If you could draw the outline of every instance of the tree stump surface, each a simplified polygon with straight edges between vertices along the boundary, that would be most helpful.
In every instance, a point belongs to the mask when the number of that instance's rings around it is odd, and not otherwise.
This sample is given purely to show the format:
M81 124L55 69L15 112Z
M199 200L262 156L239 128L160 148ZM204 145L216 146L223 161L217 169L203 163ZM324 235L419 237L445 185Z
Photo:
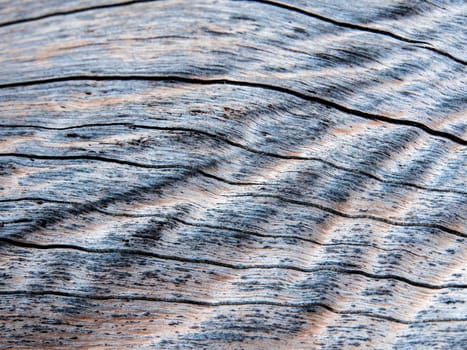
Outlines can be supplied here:
M466 175L467 146L467 5L466 1L326 0L243 1L211 0L114 1L110 0L61 1L0 0L0 315L0 349L467 349Z

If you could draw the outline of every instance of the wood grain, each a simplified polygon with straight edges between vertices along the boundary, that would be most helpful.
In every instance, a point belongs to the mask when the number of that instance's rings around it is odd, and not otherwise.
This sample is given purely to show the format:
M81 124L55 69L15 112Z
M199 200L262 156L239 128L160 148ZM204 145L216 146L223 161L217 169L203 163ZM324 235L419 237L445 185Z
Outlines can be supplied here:
M464 349L467 342L466 271L466 93L465 86L466 6L464 2L334 1L84 1L14 2L1 0L0 91L0 349L108 349Z

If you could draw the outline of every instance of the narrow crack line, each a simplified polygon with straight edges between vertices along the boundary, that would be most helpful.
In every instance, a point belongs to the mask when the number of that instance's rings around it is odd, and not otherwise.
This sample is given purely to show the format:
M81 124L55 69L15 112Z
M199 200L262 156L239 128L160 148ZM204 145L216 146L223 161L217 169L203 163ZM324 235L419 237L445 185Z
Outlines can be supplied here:
M249 146L232 140L218 134L196 129L180 127L167 127L127 123L102 123L84 124L59 128L57 127L49 127L38 125L14 124L0 124L0 128L34 128L48 130L67 130L97 127L124 126L129 128L154 130L177 131L182 131L198 133L207 136L211 138L220 140L234 147L240 148L253 153L280 159L310 161L316 161L330 166L334 168L355 174L365 176L380 182L392 185L412 187L418 189L434 192L447 193L454 193L463 195L467 195L467 192L453 189L449 189L435 188L407 182L388 180L367 172L343 166L317 157L299 156L284 155L256 149ZM260 183L249 183L252 184L260 185Z
M221 230L233 232L241 234L264 238L279 239L291 239L306 242L325 247L330 247L343 246L348 247L352 246L359 247L372 248L386 252L405 252L413 256L422 257L422 256L413 252L403 248L397 249L389 249L380 247L374 244L369 244L345 242L323 243L313 239L295 235L271 234L244 230L230 227L199 223L186 221L175 216L158 214L137 214L113 212L106 211L95 206L90 203L86 203L55 200L39 197L24 197L20 198L1 199L0 203L5 202L28 201L45 202L78 206L83 205L89 205L97 212L110 216L118 216L136 218L152 218L156 217L164 219L168 222L172 220L187 226L212 229L215 230ZM32 220L26 219L20 219L13 222L2 222L5 224L13 223L32 222Z
M98 5L82 8L65 11L59 11L52 13L37 16L26 18L8 21L6 22L0 23L0 28L19 24L24 23L31 22L48 18L53 17L69 15L96 10L103 9L122 7L140 3L154 2L160 0L131 0L133 1L128 1L117 3Z
M227 195L227 197L241 197L264 198L271 198L294 204L312 207L322 210L341 217L353 219L367 219L377 221L396 226L415 227L425 227L438 229L450 234L458 236L463 238L467 238L467 234L444 226L442 225L425 223L411 222L398 221L376 216L365 214L348 214L329 207L324 206L320 204L304 201L289 199L279 195L259 194L250 193L252 194L243 194Z
M412 44L420 44L417 46L443 56L463 65L467 65L467 62L443 50L436 48L429 42L408 38L386 30L341 21L318 14L292 5L277 1L267 0L246 0L251 1L281 8L298 13L338 26L350 29L386 36L401 41ZM39 20L53 17L69 15L96 10L114 8L134 5L134 4L155 2L160 0L134 0L117 3L107 4L93 6L65 11L59 11L52 13L4 22L0 24L0 28Z
M324 206L320 204L304 201L289 199L282 196L266 194L246 193L245 194L223 195L225 197L238 198L242 197L261 198L272 198L287 202L294 204L311 207L328 212L341 217L353 219L367 219L382 222L391 225L409 227L425 227L438 229L450 234L458 236L463 238L467 238L467 234L442 225L428 223L410 222L398 221L376 216L365 214L348 214L329 207ZM102 160L112 163L116 163L135 166L142 165L147 168L152 168L152 166L119 160L114 162L112 159L103 157L71 156L64 157L60 156L41 156L24 154L6 153L0 153L0 157L20 157L38 159L63 159L70 160L79 159ZM240 185L237 183L232 183L213 175L208 175L208 177L234 185ZM250 186L250 183L242 183L242 185ZM163 168L168 167L164 165Z
M446 322L465 322L467 319L463 318L430 319L410 321L400 319L390 316L382 315L365 311L351 310L339 310L325 303L319 302L279 302L271 300L241 300L209 301L184 298L175 298L153 297L145 295L100 295L75 292L66 292L50 290L1 290L0 295L9 296L33 296L37 297L56 296L71 298L75 298L97 300L115 300L129 302L138 301L142 301L166 303L185 304L206 307L238 306L261 305L278 307L297 308L302 309L303 312L313 312L312 308L318 307L339 315L357 315L366 317L382 319L391 322L406 324L412 324Z
M13 202L26 201L45 202L61 204L74 205L82 205L91 204L89 203L83 203L79 202L62 200L58 200L40 197L18 197L14 198L6 198L0 199L0 203L6 203Z
M205 177L214 179L221 182L231 185L242 186L247 186L260 185L260 183L252 182L241 182L231 181L209 173L201 169L180 164L164 164L159 165L142 163L101 156L89 155L68 155L64 156L60 155L43 155L19 153L0 153L0 157L11 157L46 160L77 160L98 161L129 166L153 169L183 169L198 173Z
M446 139L461 145L467 145L467 141L456 135L447 132L434 129L420 122L406 119L398 119L382 115L375 114L351 108L320 97L296 91L285 87L263 83L226 79L206 79L190 77L174 76L156 76L134 75L115 76L101 75L79 75L75 76L69 76L8 83L4 84L0 84L0 88L7 88L36 85L59 82L91 80L98 81L127 81L136 80L173 82L206 85L212 85L223 84L235 86L240 86L264 89L274 91L281 92L301 99L318 103L335 109L344 113L370 120L376 120L390 124L399 125L403 125L413 127L433 136Z
M467 284L454 284L452 283L437 285L419 281L414 281L408 278L391 274L380 275L355 269L346 269L324 264L319 265L313 268L307 268L294 265L282 264L261 264L249 265L228 263L209 259L199 258L191 258L162 254L140 250L132 249L107 249L87 248L76 245L68 244L57 244L43 245L21 242L17 244L25 248L38 249L68 249L93 254L115 254L135 256L141 256L150 258L194 264L201 264L226 268L236 270L241 270L262 269L269 270L278 269L291 270L306 273L328 271L340 274L351 274L364 276L370 279L383 280L394 280L408 284L417 287L429 289L462 289L467 288ZM8 244L15 245L17 241L4 237L0 237L0 242Z
M3 220L5 221L0 220L0 227L2 227L4 225L23 223L33 223L33 221L32 219L22 218L20 219L13 220L7 221L9 220Z
M237 233L265 238L279 239L291 239L306 242L325 247L347 246L351 246L371 248L386 252L405 252L413 256L422 257L422 256L413 252L403 248L397 249L388 249L377 246L373 244L351 243L347 242L331 243L323 243L316 240L295 235L286 235L276 234L276 235L244 230L225 226L221 226L206 224L191 222L170 215L148 214L138 214L116 213L106 211L100 209L96 209L97 211L106 215L113 216L136 217L156 217L163 218L169 221L172 220L187 226L206 228L217 230L223 230Z
M422 257L422 256L406 249L402 248L396 249L389 249L380 247L374 244L355 243L345 242L323 243L313 239L295 235L273 234L264 233L239 229L226 226L221 226L187 221L171 215L151 214L138 214L116 213L107 211L93 206L94 210L105 215L112 216L118 216L136 218L152 218L156 217L161 219L165 219L166 224L167 222L174 221L186 226L212 229L213 230L227 231L245 235L263 238L293 240L305 242L324 247L336 247L341 246L348 247L371 248L386 252L403 252L418 257ZM0 200L0 203L4 202L27 201L38 201L62 204L75 205L90 205L91 203L70 202L50 200L40 198L28 197L17 199ZM11 222L0 222L0 223L7 224L21 223L25 222L32 223L34 220L26 219L19 219ZM11 240L11 242L28 243L15 240Z
M428 42L405 37L387 30L346 22L324 16L314 12L295 6L278 1L268 0L239 0L242 1L248 1L266 4L272 6L284 9L317 19L340 27L372 33L389 37L401 41L412 44L420 44L418 47L428 50L443 56L463 65L467 65L467 61L457 57L443 50L437 48Z

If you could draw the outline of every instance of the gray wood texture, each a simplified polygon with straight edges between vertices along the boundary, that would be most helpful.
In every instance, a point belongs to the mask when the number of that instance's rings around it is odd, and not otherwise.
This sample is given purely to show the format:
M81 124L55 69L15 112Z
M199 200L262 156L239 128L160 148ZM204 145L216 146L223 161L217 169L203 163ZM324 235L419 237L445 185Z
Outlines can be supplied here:
M159 1L12 1L0 0L0 267L0 349L466 349L467 339L467 264L466 235L467 91L466 84L467 38L466 1L304 1L163 0Z

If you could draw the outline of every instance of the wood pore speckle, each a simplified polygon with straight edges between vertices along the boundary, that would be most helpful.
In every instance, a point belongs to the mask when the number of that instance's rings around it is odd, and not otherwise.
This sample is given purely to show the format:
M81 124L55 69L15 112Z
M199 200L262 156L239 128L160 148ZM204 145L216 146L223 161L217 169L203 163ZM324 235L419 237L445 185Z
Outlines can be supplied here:
M467 26L465 1L323 0L194 1L178 0L147 1L101 0L65 1L0 0L0 259L0 349L433 349L464 350L467 343L467 278L466 221L467 109L466 94Z

